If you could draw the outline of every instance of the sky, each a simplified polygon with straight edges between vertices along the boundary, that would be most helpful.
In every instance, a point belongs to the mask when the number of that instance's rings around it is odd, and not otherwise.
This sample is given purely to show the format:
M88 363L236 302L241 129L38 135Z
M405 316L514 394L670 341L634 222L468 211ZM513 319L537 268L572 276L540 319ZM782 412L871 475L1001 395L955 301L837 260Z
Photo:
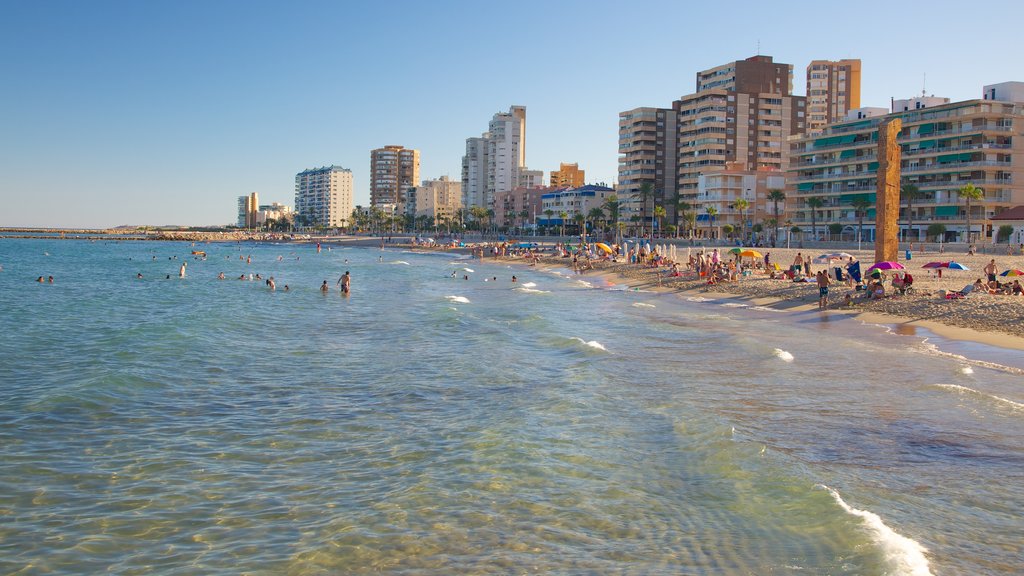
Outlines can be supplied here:
M315 2L212 1L0 0L0 226L102 228L123 225L224 225L236 222L238 196L258 192L261 203L294 204L294 174L311 167L338 165L353 170L356 205L369 204L369 151L392 143L421 151L421 178L460 177L466 138L486 132L491 115L515 105L527 106L526 162L530 169L552 171L562 162L578 162L592 184L616 179L618 112L642 106L670 107L672 101L694 90L696 72L760 53L794 66L793 93L805 94L805 68L812 59L862 59L862 106L888 106L890 100L928 93L957 100L980 98L983 85L1024 79L1024 1L998 0L975 4L942 0L919 4L866 1L854 3L809 2L559 1Z

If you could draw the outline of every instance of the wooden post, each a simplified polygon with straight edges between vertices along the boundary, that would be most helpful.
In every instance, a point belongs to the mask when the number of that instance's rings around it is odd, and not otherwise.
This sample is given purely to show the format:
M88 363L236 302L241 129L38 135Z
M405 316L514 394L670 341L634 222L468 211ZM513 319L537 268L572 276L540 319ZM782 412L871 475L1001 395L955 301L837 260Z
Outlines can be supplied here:
M879 125L878 134L878 162L876 194L876 229L875 262L896 261L898 257L898 219L900 203L900 147L896 139L902 127L901 119L894 118Z

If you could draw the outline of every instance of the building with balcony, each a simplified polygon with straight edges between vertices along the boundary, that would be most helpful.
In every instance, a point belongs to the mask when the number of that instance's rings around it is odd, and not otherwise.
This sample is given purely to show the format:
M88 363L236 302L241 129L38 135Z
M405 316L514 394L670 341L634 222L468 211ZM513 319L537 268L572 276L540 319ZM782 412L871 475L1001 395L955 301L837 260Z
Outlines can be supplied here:
M557 190L550 187L520 187L511 191L498 193L495 203L495 222L498 227L518 227L522 228L531 227L537 223L538 219L542 217L543 206L542 201L542 196Z
M619 113L618 162L618 177L617 194L620 204L619 219L628 223L635 217L651 219L654 201L663 207L676 194L676 152L677 148L676 125L676 113L672 109L643 107ZM640 192L645 183L649 186L655 198L647 200L646 211L641 204ZM674 221L674 210L670 210L670 222Z
M270 220L274 220L278 221L290 218L292 213L292 207L275 202L268 205L260 205L256 215L256 224L263 227Z
M462 207L462 182L452 181L446 176L432 180L424 180L420 186L414 188L410 197L414 203L415 209L413 213L414 217L426 216L433 219L437 223L457 219L459 211Z
M490 209L494 206L495 193L512 190L520 185L521 171L526 170L525 158L526 144L526 106L512 106L507 113L496 113L490 121L488 131L479 136L466 139L466 153L462 161L462 177L463 205L467 207L479 206Z
M713 207L721 213L727 202L718 200L718 191L702 197L700 191L700 175L713 171L732 171L742 164L742 171L769 171L784 175L789 163L789 138L806 132L806 98L792 95L792 65L774 62L772 57L759 55L697 73L697 91L673 103L678 125L678 152L677 181L680 200L693 204L698 216L707 217L707 208ZM762 205L765 198L755 198L752 204ZM713 179L712 191L720 180Z
M812 222L809 198L820 199L823 205L814 215L820 237L828 224L841 224L844 233L852 237L859 227L859 220L863 216L865 241L874 239L878 127L886 119L901 118L902 129L898 139L901 149L901 175L904 188L912 184L919 192L908 209L906 199L901 200L899 223L901 237L908 241L924 241L930 224L944 224L944 241L968 241L966 203L957 190L969 183L983 190L983 199L971 202L971 239L989 241L993 234L993 217L1014 206L1024 203L1024 103L987 100L972 100L953 103L933 97L894 101L894 110L888 115L846 120L827 126L822 134L792 140L787 195L793 223L807 230Z
M295 212L297 216L297 225L306 226L341 227L347 225L353 210L353 178L350 170L337 166L330 166L306 170L297 174L295 178Z
M371 206L377 207L383 204L397 204L399 213L404 213L405 192L419 183L420 159L420 151L413 149L406 149L402 146L396 145L390 145L371 151L370 176L370 200Z
M555 188L566 187L577 187L585 185L585 171L580 169L577 163L560 163L559 170L550 172L550 186Z
M586 185L578 188L559 189L541 195L540 217L538 215L538 224L546 226L557 226L574 224L577 214L587 218L590 211L595 208L602 208L609 197L615 193L614 189L606 186L598 185ZM551 211L550 218L546 212Z
M769 191L774 189L785 190L785 174L775 169L764 167L750 171L743 162L732 162L725 165L707 170L699 176L698 183L696 226L698 236L721 237L722 228L727 225L732 227L734 234L742 238L750 238L756 224L763 224L770 219L775 219L774 203L768 200ZM786 219L785 206L783 201L779 206L779 222L784 223ZM764 229L763 234L771 235L770 231ZM708 212L707 208L713 208L714 214ZM745 200L748 206L743 205L739 200Z
M825 126L842 120L850 109L860 108L861 64L860 59L846 59L838 61L814 60L807 66L806 109L806 134L819 134Z
M257 226L258 198L258 193L254 192L248 195L238 197L238 207L237 226L240 228L251 228Z

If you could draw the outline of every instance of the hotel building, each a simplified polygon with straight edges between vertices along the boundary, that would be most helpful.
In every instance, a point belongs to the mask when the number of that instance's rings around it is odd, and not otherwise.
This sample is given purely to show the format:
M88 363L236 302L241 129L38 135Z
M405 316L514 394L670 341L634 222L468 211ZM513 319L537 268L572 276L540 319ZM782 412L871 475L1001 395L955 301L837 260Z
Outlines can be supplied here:
M820 134L826 125L843 120L850 110L860 108L861 64L860 59L845 59L840 61L814 60L807 66L806 87L806 133L811 134Z
M306 170L297 174L295 180L295 211L297 215L297 224L308 226L341 227L347 225L353 209L353 178L350 170L337 166L330 166Z
M536 224L538 219L542 216L542 196L555 190L549 187L520 187L511 191L498 193L495 202L495 223L498 227L519 226L524 227L530 224Z
M541 210L537 220L540 225L557 226L573 224L577 215L582 215L586 217L591 209L603 207L608 197L615 194L615 189L599 185L586 185L581 187L556 190L541 195ZM549 219L546 213L549 210L553 213ZM564 219L560 215L563 211L566 215Z
M577 187L585 185L585 171L580 169L577 163L567 164L569 163L560 163L559 170L550 172L550 176L549 183L551 187L559 188L560 187Z
M416 186L419 181L420 161L420 154L418 150L405 148L397 145L391 145L371 151L370 176L370 206L379 207L386 204L398 206L398 211L404 213L405 191Z
M984 86L984 97L1015 98L1017 102L987 99L948 103L947 99L925 98L894 101L894 110L886 115L857 118L854 110L849 119L826 127L822 134L794 139L791 144L792 159L787 194L793 223L807 230L812 220L807 200L815 196L825 203L816 213L819 234L830 223L842 224L844 234L855 236L858 220L853 202L863 199L873 206L864 214L864 240L873 240L875 219L878 125L889 118L901 118L902 130L898 138L901 149L901 172L903 184L917 186L920 197L913 201L912 215L906 207L906 200L901 200L899 223L901 236L908 241L924 241L929 225L937 223L946 226L944 241L966 241L966 204L956 190L969 183L983 190L983 198L971 204L972 238L989 241L993 234L993 217L1024 201L1024 92L1014 92L1019 82Z

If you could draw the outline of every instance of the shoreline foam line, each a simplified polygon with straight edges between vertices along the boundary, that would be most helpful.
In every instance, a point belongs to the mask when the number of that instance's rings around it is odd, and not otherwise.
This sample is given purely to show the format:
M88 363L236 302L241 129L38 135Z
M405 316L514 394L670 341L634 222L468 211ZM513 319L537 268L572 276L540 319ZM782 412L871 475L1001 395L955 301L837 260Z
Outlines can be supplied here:
M877 514L852 507L843 500L837 491L823 484L817 486L828 491L843 510L852 515L862 519L866 528L876 542L880 545L892 567L899 574L906 574L912 576L932 576L927 558L924 553L928 551L920 543L899 534L885 524Z

